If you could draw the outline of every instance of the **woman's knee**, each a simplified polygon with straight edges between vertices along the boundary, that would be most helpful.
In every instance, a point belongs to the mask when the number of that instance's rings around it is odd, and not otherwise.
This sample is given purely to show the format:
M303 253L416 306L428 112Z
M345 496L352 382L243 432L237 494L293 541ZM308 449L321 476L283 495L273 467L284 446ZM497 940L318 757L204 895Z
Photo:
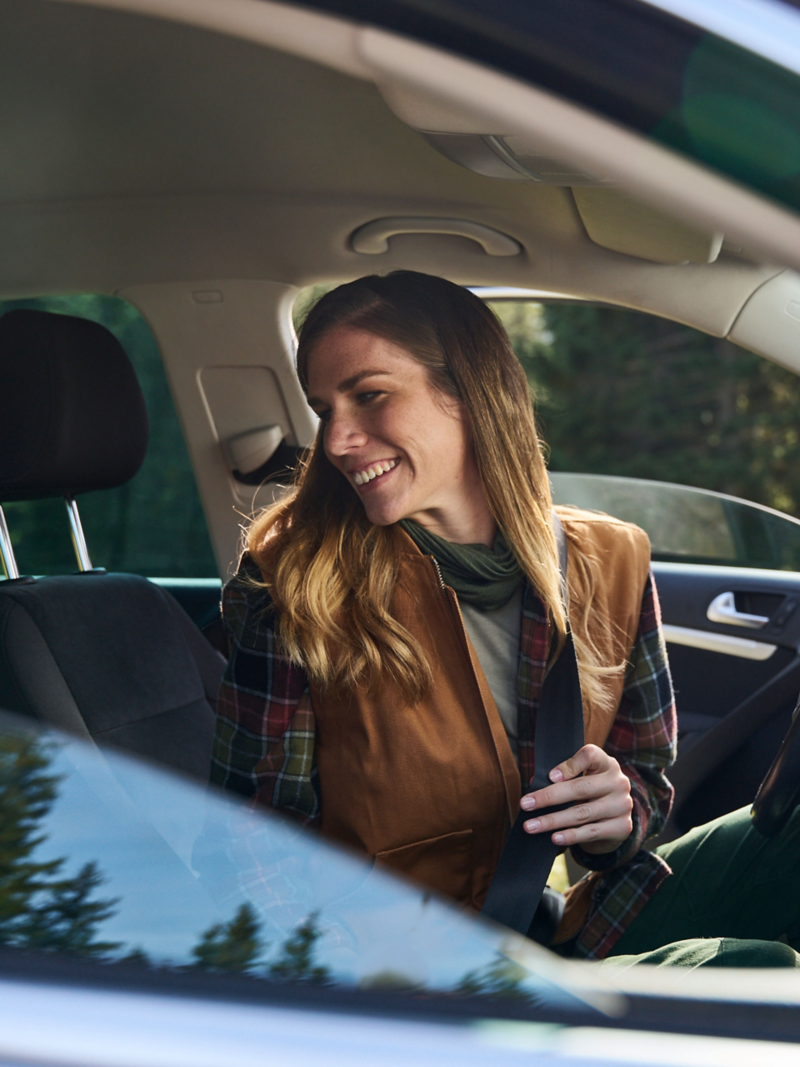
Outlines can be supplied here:
M800 956L788 945L781 942L750 939L720 938L692 938L666 945L652 951L635 955L622 955L607 958L607 965L624 969L636 965L645 964L653 966L675 966L693 969L704 966L746 968L773 968L800 967Z

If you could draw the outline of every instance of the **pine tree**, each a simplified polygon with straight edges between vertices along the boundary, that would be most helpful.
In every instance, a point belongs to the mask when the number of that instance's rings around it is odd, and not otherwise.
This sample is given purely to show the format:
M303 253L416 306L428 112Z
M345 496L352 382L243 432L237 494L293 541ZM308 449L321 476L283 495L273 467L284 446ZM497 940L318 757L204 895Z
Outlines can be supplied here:
M285 980L318 983L326 983L329 979L329 969L315 962L316 944L321 935L317 922L318 915L314 911L294 931L282 945L280 957L270 966L270 976Z
M102 901L90 900L91 895L104 881L95 863L91 862L84 865L75 877L54 882L49 885L40 903L30 903L27 917L22 926L26 947L33 949L55 951L84 956L103 956L113 952L120 947L120 943L95 940L97 927L113 914L118 900Z
M38 893L44 892L61 865L61 861L37 862L31 857L43 840L39 825L50 809L56 795L57 777L46 773L51 760L37 739L4 734L0 739L0 944L17 942L28 916L29 906Z
M24 948L65 952L86 956L106 956L120 947L117 943L97 940L97 927L113 914L117 900L98 901L90 898L104 880L95 863L87 863L74 878L61 876L65 858L43 861L35 860L35 852L45 839L40 826L57 798L58 776L48 773L53 755L47 744L35 736L8 734L0 735L0 944Z
M195 959L194 967L204 970L246 972L254 967L264 947L259 934L260 926L253 909L247 902L240 906L232 920L227 923L214 924L205 931L199 942L191 951Z

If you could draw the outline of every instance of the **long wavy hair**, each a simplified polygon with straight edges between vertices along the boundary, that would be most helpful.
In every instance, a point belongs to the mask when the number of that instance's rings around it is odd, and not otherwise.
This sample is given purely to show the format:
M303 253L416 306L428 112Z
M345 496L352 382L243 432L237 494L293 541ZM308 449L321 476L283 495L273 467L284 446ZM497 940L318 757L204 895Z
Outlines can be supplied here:
M553 647L560 647L566 628L549 485L527 380L503 327L492 311L473 293L444 279L410 271L396 271L386 276L372 275L344 284L324 295L309 312L298 334L297 372L307 394L309 358L331 329L344 326L355 327L398 345L425 367L435 390L463 402L471 432L478 472L488 506L527 579L536 590L558 636ZM304 668L315 685L335 692L362 685L369 690L391 678L410 703L417 703L431 682L431 668L416 637L393 617L391 607L404 535L397 525L373 526L353 488L325 457L322 423L314 444L296 470L292 487L281 500L257 515L246 534L246 549L260 570L279 616L279 640L291 660ZM585 695L599 707L609 702L601 677L621 670L602 663L585 627L595 576L595 560L570 555L569 580L581 590L578 615L571 620Z

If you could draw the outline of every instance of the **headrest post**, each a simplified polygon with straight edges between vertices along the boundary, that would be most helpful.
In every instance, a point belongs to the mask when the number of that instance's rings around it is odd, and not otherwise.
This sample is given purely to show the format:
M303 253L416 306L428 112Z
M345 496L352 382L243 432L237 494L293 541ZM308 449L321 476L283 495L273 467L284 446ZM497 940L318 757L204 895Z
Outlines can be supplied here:
M80 571L87 572L93 569L76 501L71 497L65 497L65 501L70 527L73 546Z
M4 513L0 505L0 557L2 557L2 564L7 579L16 579L20 577L19 571L16 562Z

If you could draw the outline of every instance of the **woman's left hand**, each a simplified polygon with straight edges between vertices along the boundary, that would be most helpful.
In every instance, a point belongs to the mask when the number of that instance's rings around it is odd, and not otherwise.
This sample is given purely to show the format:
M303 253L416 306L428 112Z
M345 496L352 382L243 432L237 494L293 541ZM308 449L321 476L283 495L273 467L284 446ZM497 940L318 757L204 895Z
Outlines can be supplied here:
M548 776L553 785L522 796L519 807L532 814L523 826L528 833L552 833L552 842L562 848L577 844L588 853L599 854L612 852L626 840L632 831L630 781L621 768L617 760L598 747L590 744L583 747L571 758L551 770ZM540 815L532 813L560 804L570 804L563 810Z

